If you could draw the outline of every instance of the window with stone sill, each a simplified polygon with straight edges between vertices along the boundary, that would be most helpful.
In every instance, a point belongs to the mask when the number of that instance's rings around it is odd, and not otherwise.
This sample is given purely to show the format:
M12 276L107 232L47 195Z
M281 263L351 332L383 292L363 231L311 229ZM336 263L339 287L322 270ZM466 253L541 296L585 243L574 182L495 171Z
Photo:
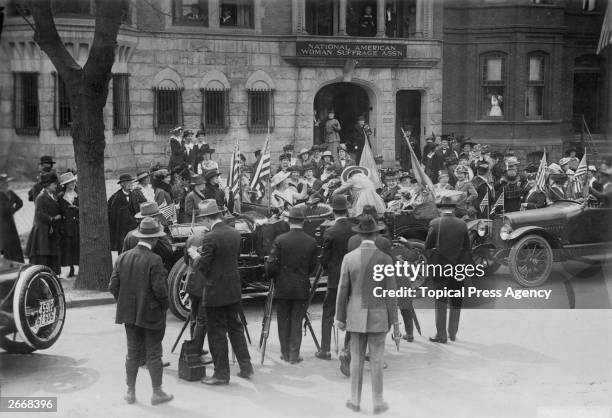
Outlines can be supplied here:
M129 132L130 124L130 111L129 88L129 74L113 74L112 78L113 86L113 134L124 134Z
M67 89L65 83L59 74L53 72L53 76L55 85L54 91L55 89L54 99L55 103L54 108L54 126L57 136L71 136L72 119L71 110Z
M525 105L524 114L527 119L544 119L545 102L546 62L546 54L538 53L528 55L527 64L527 81L525 89Z
M220 83L210 83L207 87L201 90L202 94L202 107L201 128L208 134L213 134L226 133L229 128L229 99L228 101L229 91Z
M506 56L502 53L493 52L482 55L480 61L480 86L481 92L480 96L481 106L481 117L484 119L505 119L505 108L504 103L506 101L506 82L507 78L506 71Z
M154 129L157 134L166 134L172 129L183 124L182 97L182 91L172 80L164 80L161 84L154 89Z
M254 28L254 0L222 0L219 5L219 17L220 21L219 23L220 27Z
M202 26L207 27L209 24L208 19L208 0L173 0L173 22L175 25L194 26Z
M248 90L248 130L252 133L267 133L269 127L269 131L272 132L274 127L274 107L273 90L265 90Z
M40 130L39 121L38 79L38 73L14 73L14 84L13 107L14 125L16 133L22 135L38 135Z

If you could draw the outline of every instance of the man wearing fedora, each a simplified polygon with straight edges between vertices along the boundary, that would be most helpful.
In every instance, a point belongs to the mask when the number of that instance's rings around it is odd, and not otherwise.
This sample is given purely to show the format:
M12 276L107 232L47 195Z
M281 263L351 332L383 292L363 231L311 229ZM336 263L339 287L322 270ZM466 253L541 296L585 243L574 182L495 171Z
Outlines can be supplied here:
M380 287L384 290L393 290L397 288L395 275L384 276L381 281L375 281L373 275L374 265L390 265L394 262L390 256L377 249L374 241L377 233L383 229L370 215L362 216L359 224L352 229L363 237L359 247L345 256L342 263L336 306L335 324L340 329L350 333L350 350L352 359L350 368L351 384L351 396L345 406L356 412L360 410L361 393L363 380L363 372L366 350L369 346L374 410L375 415L389 409L383 399L383 373L385 338L392 324L395 336L399 336L399 327L397 315L397 301L395 297L375 296L375 288Z
M167 272L160 257L152 251L158 239L165 237L163 228L156 219L148 217L143 219L134 235L138 240L136 247L118 256L110 279L109 290L117 302L115 323L124 324L127 340L126 372L127 392L124 398L129 405L135 402L135 387L138 370L141 363L142 352L146 354L147 367L152 381L153 394L150 402L154 405L170 401L174 397L162 391L162 342L166 325L166 314L169 304L166 281Z
M10 183L13 179L3 172L0 176L0 252L6 259L23 263L24 261L21 245L14 219L14 215L23 205L22 201L15 192L10 189Z
M439 205L441 216L431 221L425 244L425 250L428 255L428 264L444 266L449 265L454 266L460 264L468 265L473 263L471 252L471 246L466 223L454 216L456 204L450 197L444 197ZM448 339L455 340L458 329L462 297L441 297L435 299L435 309L436 335L429 339L433 342L446 344ZM453 277L443 277L433 277L434 288L438 290L460 290L464 285ZM448 333L447 330L447 309L451 309L448 315Z
M282 359L293 364L301 362L300 351L302 336L302 321L308 307L308 300L310 292L310 277L315 271L317 259L317 248L315 239L303 231L305 217L302 208L292 207L289 212L288 220L290 230L278 236L274 241L268 263L270 274L274 278L276 287L275 299L277 306L277 317L279 338L281 349Z
M193 187L192 191L188 193L185 199L185 214L183 222L193 222L198 213L198 206L200 202L206 199L204 193L206 186L206 182L203 176L199 175L191 177L191 186Z
M324 231L321 259L322 266L326 269L328 279L326 292L323 304L321 340L321 350L314 355L318 358L325 360L331 360L330 348L332 327L334 320L338 284L340 277L340 268L344 257L347 253L347 247L349 239L356 233L352 229L354 225L348 218L348 201L345 195L337 195L332 198L331 204L334 216L334 224Z
M137 226L134 216L137 211L132 204L133 197L131 192L134 180L130 174L121 174L118 183L121 188L108 199L108 210L111 244L111 251L121 251L126 234Z
M211 231L204 235L200 251L193 246L187 249L189 255L193 260L193 269L199 271L205 279L203 295L203 300L208 320L208 328L209 346L214 364L214 375L203 379L202 383L213 385L228 385L230 378L227 336L230 341L240 368L239 377L248 378L253 374L253 370L240 316L242 311L241 300L241 281L238 271L238 259L240 251L241 235L237 230L225 224L222 219L222 210L213 199L207 199L200 203L198 219Z
M51 156L46 155L41 157L39 163L39 173L37 177L37 181L28 192L28 200L33 202L36 198L42 189L41 182L42 176L44 173L48 173L55 172L53 167L56 163Z
M60 208L57 197L58 178L55 172L44 172L41 177L40 184L42 188L35 201L35 211L33 224L26 247L26 254L28 255L30 263L48 266L59 275L61 271L59 253L59 226L61 219Z

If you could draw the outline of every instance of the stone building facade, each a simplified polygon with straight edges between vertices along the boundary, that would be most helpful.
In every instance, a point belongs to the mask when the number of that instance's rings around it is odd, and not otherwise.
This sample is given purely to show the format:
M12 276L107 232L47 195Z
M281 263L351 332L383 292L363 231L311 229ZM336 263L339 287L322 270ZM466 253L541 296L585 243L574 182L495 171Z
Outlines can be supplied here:
M332 109L346 130L344 137L361 114L373 130L372 145L376 154L382 154L387 166L407 157L399 127L411 129L414 136L423 139L432 132L442 134L442 4L423 0L196 0L138 0L131 2L119 34L116 60L105 114L106 136L106 170L110 173L148 168L151 163L168 161L168 129L175 124L206 131L206 140L215 150L220 167L227 167L236 143L252 163L254 151L262 148L270 121L273 162L286 144L293 144L295 149L308 148L322 139L314 121L325 118ZM32 30L21 15L8 13L1 41L0 83L3 87L0 102L0 164L14 174L34 173L39 155L53 155L60 169L74 167L69 115L52 64L32 40ZM79 0L80 10L57 10L56 23L66 46L79 63L84 64L93 35L92 1ZM371 11L370 32L363 31L362 23L368 19L367 7Z

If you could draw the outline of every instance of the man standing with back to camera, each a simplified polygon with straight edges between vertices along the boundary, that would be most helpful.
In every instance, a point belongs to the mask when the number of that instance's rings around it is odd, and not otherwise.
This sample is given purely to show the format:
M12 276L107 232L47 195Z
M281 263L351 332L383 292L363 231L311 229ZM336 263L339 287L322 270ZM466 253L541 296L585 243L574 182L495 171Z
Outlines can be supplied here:
M241 236L239 232L224 223L221 214L221 210L214 199L206 199L200 203L198 219L211 231L204 235L200 252L193 246L187 250L190 257L194 260L193 269L199 271L205 279L203 297L203 302L208 320L208 328L209 346L214 365L214 372L213 376L202 378L202 383L212 385L228 385L230 378L230 373L227 336L228 336L240 367L239 377L248 378L254 374L240 316L242 311L241 300L241 282L238 270L238 259L240 250Z

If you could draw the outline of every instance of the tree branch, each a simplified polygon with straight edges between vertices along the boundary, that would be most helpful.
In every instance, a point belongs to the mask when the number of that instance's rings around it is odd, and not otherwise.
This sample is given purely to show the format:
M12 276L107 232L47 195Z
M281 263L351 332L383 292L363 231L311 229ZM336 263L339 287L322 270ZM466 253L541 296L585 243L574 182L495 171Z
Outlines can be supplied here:
M26 3L35 22L35 28L34 41L38 44L42 51L46 53L62 78L66 81L73 79L81 70L81 68L66 49L64 44L58 33L53 17L50 0L31 0Z
M115 57L116 42L123 12L125 8L125 0L118 2L115 0L96 0L96 12L94 36L88 59L84 67L84 81L96 94L104 93L107 87ZM102 100L106 101L106 94L103 94Z

